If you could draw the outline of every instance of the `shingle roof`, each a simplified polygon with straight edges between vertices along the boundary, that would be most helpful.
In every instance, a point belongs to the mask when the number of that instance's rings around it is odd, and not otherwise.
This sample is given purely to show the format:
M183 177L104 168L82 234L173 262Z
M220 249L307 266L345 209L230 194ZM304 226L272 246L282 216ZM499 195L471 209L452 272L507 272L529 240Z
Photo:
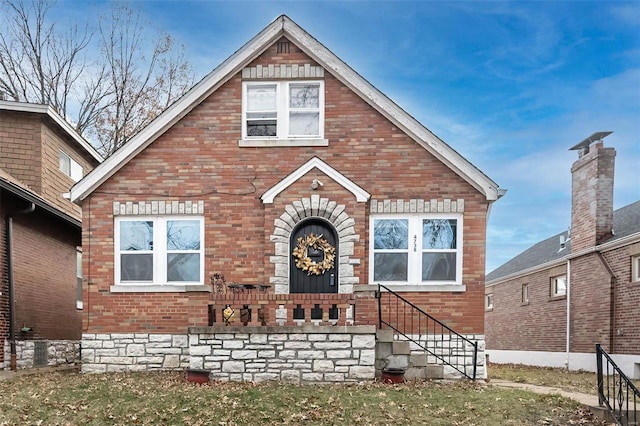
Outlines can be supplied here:
M567 255L571 252L571 242L568 231L564 231L538 243L516 256L486 275L486 282L494 281L500 278L520 272L561 258ZM606 243L612 242L636 233L640 233L640 200L614 211L613 216L613 230L614 234ZM565 244L564 250L560 248L561 238L564 238Z

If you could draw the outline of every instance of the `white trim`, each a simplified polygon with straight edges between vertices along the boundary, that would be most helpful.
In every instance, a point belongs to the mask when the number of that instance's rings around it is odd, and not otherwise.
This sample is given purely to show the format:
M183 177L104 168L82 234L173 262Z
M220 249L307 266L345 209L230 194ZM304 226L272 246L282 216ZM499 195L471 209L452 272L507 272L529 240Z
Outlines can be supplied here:
M192 286L203 286L205 281L204 274L205 253L204 248L204 216L158 215L156 216L115 216L114 221L114 287L121 288L127 292L126 288L136 288L140 291L150 292L159 287L165 287L174 290L160 290L164 291L180 291L174 289ZM153 240L154 246L152 250L126 251L120 250L120 222L136 222L149 221L153 223ZM199 221L199 230L200 246L198 250L167 250L166 246L167 236L167 221L193 221ZM199 273L200 281L178 282L167 280L167 255L174 252L196 253L200 256ZM131 254L135 253L152 255L153 264L151 281L129 281L121 282L121 275L120 260L123 253Z
M395 292L466 292L466 285L450 284L432 284L410 285L401 285L389 283L385 284L381 283L386 287ZM378 285L378 283L372 283L369 285ZM385 292L386 291L383 287L381 291Z
M51 107L46 105L9 101L0 101L0 110L4 110L22 112L44 114L48 116L76 141L80 146L98 162L102 163L104 159L74 128L61 116Z
M125 293L148 292L154 292L158 293L167 292L212 292L212 287L208 285L135 285L118 285L110 286L110 293Z
M356 198L356 202L366 202L370 198L370 194L352 181L347 178L339 172L321 160L317 157L314 157L291 173L261 195L261 200L266 204L270 204L274 202L275 197L315 167L353 194Z
M488 201L495 201L504 194L504 190L463 157L427 129L358 74L314 38L283 14L225 61L164 112L71 189L71 199L75 202L83 200L93 191L208 96L265 50L283 34L329 72L349 87L364 100L410 136L424 148L449 167L482 193Z
M378 281L374 279L375 282L394 289L400 287L413 288L421 288L426 292L429 287L434 289L430 291L454 291L449 288L459 289L464 287L462 278L463 272L464 255L463 238L464 217L462 213L401 213L370 214L369 221L369 277L374 278L374 256L381 251L375 249L374 226L375 220L382 219L406 219L408 223L408 245L406 249L394 250L382 250L387 253L407 253L408 259L407 281ZM423 219L455 219L457 223L456 230L456 249L423 249L422 238ZM442 280L438 281L422 281L422 256L423 252L442 253L455 253L456 264L455 269L455 281ZM414 235L413 240L410 234Z
M242 139L238 141L238 146L241 148L246 148L250 147L257 148L267 148L290 147L324 147L329 146L329 141L326 139L304 139Z

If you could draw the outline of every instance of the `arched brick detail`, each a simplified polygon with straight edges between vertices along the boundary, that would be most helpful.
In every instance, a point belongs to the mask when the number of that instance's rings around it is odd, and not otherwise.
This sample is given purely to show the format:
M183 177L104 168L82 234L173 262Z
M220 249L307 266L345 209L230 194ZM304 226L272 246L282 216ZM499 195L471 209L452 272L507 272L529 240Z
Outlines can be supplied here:
M354 275L353 259L355 244L360 238L355 229L355 221L346 213L344 205L338 205L336 201L331 201L327 198L321 198L318 194L314 194L309 197L294 201L285 207L285 212L278 218L274 220L274 230L269 239L274 243L275 255L270 258L271 263L274 264L274 272L269 282L274 286L275 293L289 293L289 265L291 254L290 239L292 231L300 221L309 218L321 218L329 222L335 227L339 242L338 247L338 293L353 293L353 285L359 284L359 278Z

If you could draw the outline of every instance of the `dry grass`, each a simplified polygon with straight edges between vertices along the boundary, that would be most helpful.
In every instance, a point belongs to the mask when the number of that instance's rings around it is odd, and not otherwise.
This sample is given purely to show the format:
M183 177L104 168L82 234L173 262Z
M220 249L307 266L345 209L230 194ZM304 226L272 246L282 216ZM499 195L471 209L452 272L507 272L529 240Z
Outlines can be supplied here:
M515 382L554 387L569 391L597 395L597 377L596 373L584 371L570 371L562 368L540 367L511 364L501 364L489 363L488 368L488 374L491 379L502 379ZM640 386L640 380L633 380L636 387Z
M84 375L77 373L50 373L19 377L11 381L0 382L0 425L215 425L219 426L244 425L508 425L602 425L574 402L558 396L539 395L524 391L500 389L479 384L465 383L444 384L432 382L417 382L398 385L371 383L356 385L297 386L278 383L259 384L218 382L200 386L189 383L178 373L153 373Z

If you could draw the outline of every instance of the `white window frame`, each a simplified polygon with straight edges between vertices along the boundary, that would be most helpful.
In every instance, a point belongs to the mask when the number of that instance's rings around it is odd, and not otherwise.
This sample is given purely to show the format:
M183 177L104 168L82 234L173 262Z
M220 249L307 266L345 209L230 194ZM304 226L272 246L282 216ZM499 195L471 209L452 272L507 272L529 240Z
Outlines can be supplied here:
M632 256L631 257L631 274L632 272L631 278L631 282L640 282L640 254Z
M83 309L82 286L83 277L82 266L82 248L78 246L76 249L76 268L77 286L76 307L79 311Z
M463 272L463 214L447 213L401 214L374 214L370 215L369 242L369 277L371 283L394 287L398 290L405 291L464 291L462 276ZM378 281L374 279L374 255L382 251L374 249L374 222L379 219L409 219L409 246L407 250L408 256L408 272L407 281ZM438 250L422 250L422 223L423 219L457 219L456 230L456 249ZM456 263L455 280L429 281L422 281L422 254L426 251L434 252L439 251L456 253ZM397 250L397 252L405 252L405 250ZM392 252L387 249L382 252Z
M324 81L320 80L293 80L289 81L245 81L242 85L242 139L246 141L257 140L261 140L286 141L323 140L324 136L324 120L325 108ZM248 87L253 86L276 86L276 102L277 106L276 121L276 136L247 136L247 101ZM306 111L319 112L318 135L289 135L289 115L292 110L289 106L290 87L297 85L307 85L310 84L319 85L319 107Z
M485 295L485 310L493 310L494 306L494 297L493 293L489 293Z
M174 215L154 216L135 215L137 216L119 216L114 219L114 285L111 289L115 291L201 291L205 285L204 280L204 265L205 261L204 242L204 217L200 216L186 215L172 216ZM167 223L171 221L192 221L197 220L200 226L200 245L199 250L188 251L191 253L198 253L200 257L199 276L199 281L188 281L172 282L167 280L167 255L175 251L166 249L166 235ZM132 221L143 221L153 222L153 249L147 252L153 254L153 281L121 281L121 263L120 238L120 223Z
M83 167L72 158L72 157L62 150L59 150L59 168L62 172L68 176L76 182L82 179L84 174ZM67 168L67 170L64 169Z
M563 275L559 275L552 277L551 278L551 297L557 297L566 296L567 288L567 275L565 274L561 274ZM565 290L561 291L559 289L558 282L562 279L564 282L564 289Z
M528 304L529 304L529 285L528 283L524 283L521 287L521 303L525 305Z

